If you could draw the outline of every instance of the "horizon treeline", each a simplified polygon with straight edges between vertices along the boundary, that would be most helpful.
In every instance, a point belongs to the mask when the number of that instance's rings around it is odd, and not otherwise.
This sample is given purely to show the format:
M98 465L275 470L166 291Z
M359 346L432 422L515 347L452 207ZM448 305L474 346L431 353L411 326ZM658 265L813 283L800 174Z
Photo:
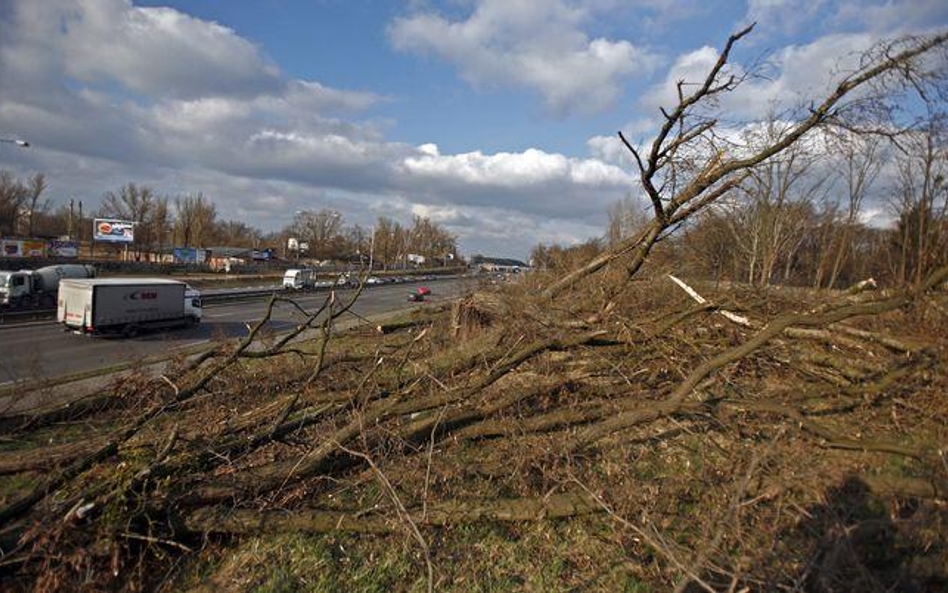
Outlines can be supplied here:
M655 260L676 273L717 281L743 282L756 286L782 284L823 288L843 288L870 277L890 287L919 282L933 269L948 262L948 131L945 118L936 116L911 132L895 138L845 133L830 134L807 146L799 145L756 168L736 190L692 219L675 236L667 237ZM555 270L572 268L639 232L647 224L649 208L631 196L614 203L609 212L607 229L602 237L569 247L540 244L531 252L534 264L541 268ZM872 218L887 220L885 225L872 224Z
M22 182L7 171L0 171L0 236L47 237L69 236L79 240L90 240L92 218L115 218L136 223L135 241L130 250L139 256L146 252L161 252L174 247L205 248L215 246L263 249L272 248L281 255L322 260L342 260L374 251L375 261L385 267L405 263L409 254L421 255L430 260L456 259L457 255L457 237L426 217L414 216L408 226L387 216L380 216L372 228L346 224L342 212L328 208L295 212L292 222L279 231L267 232L241 221L222 218L214 202L201 193L171 197L159 195L148 186L131 183L104 194L98 208L83 212L77 202L54 205L44 194L47 186L45 174L39 172ZM286 249L290 237L309 248L299 253Z

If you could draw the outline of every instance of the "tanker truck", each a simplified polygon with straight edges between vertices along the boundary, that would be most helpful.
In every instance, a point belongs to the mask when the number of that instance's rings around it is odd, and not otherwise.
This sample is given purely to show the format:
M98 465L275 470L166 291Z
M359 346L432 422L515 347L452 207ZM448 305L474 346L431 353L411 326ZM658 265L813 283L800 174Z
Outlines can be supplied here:
M61 279L76 279L95 278L96 270L92 265L65 264L44 267L36 270L0 271L0 307L7 308L56 307L57 295Z

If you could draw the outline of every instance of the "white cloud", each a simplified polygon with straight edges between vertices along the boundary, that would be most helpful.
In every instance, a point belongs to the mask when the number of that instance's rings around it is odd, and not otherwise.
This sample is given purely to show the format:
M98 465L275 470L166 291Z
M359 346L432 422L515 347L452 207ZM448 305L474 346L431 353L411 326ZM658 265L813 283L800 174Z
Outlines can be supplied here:
M15 32L18 37L50 52L49 59L60 62L62 70L68 75L85 83L116 82L135 92L159 95L195 96L203 94L227 94L259 91L275 85L280 79L278 68L262 55L254 45L223 26L194 18L170 8L135 7L127 0L62 0L53 2L21 2L16 6L17 18L23 26Z
M857 24L867 26L875 33L887 35L923 31L941 27L948 21L948 4L941 0L848 0L840 3L833 23L847 25Z
M507 0L480 0L467 20L452 21L432 12L423 12L394 20L389 29L389 37L398 50L435 54L456 65L464 79L477 86L522 86L539 92L552 112L559 114L573 112L594 113L612 105L621 94L624 81L633 75L649 73L660 61L655 55L624 40L615 41L599 37L591 40L580 28L588 15L586 10L562 0L538 0L531 2L511 2Z
M746 22L756 22L760 31L775 30L788 34L796 32L809 23L826 5L826 0L807 0L802 2L798 0L748 0Z
M587 139L587 145L593 157L605 162L624 167L634 165L627 148L622 144L618 136L595 136Z
M775 52L759 71L754 71L735 91L718 95L717 113L725 114L729 120L758 120L766 117L769 113L797 109L809 101L821 98L843 77L856 68L861 54L872 46L877 38L867 33L826 34L810 44L786 46ZM687 94L703 81L717 59L718 50L709 45L683 54L676 59L663 81L646 92L641 99L642 107L655 114L660 107L670 108L677 104L677 82L684 81L683 91ZM743 75L745 71L739 63L731 63L718 79L723 81L728 74Z
M368 225L376 214L428 214L463 237L463 247L488 251L507 248L524 257L540 232L545 240L584 238L601 228L606 204L623 194L630 180L621 169L595 159L577 159L536 149L519 152L444 154L432 143L415 146L386 139L376 123L352 117L381 99L373 93L330 88L317 82L290 78L276 68L255 46L228 29L172 10L135 7L126 0L21 0L0 10L0 70L5 74L0 90L0 129L27 137L34 145L26 155L32 170L47 170L53 198L81 197L90 209L102 193L132 180L168 194L202 191L217 203L219 212L271 230L286 223L294 210L325 206L340 209L350 221ZM593 41L587 50L606 61L615 47ZM128 52L115 51L126 43Z
M591 219L600 215L608 204L622 195L635 180L620 168L595 159L579 159L532 149L519 153L499 153L488 155L478 151L453 155L441 155L433 145L427 145L424 150L404 159L398 167L400 184L418 202L439 203L448 195L452 201L459 198L464 205L499 206L526 213L571 219L580 218Z
M504 254L526 260L531 250L537 243L576 244L593 237L601 236L606 218L589 220L581 218L569 219L534 216L520 212L492 206L442 206L412 203L404 199L396 199L377 204L375 210L378 214L391 215L397 212L426 216L443 224L453 233L457 235L467 254L481 253L488 254Z

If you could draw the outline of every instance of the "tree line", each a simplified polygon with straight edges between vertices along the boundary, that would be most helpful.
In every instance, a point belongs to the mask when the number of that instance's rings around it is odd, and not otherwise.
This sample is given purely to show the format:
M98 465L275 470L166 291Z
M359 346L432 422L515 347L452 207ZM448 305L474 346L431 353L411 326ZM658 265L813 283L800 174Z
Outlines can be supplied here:
M287 257L314 260L374 259L381 267L407 266L410 255L421 255L429 263L455 260L457 256L457 237L426 217L415 216L408 226L382 215L370 230L357 224L347 225L340 211L328 208L296 212L290 224L278 231L268 233L241 221L221 218L214 202L200 192L172 197L160 195L148 186L131 183L104 194L97 209L84 212L82 204L74 201L55 207L45 195L47 184L45 174L39 173L21 181L8 172L0 172L0 236L47 237L69 236L79 240L91 239L92 219L96 217L120 219L135 222L135 241L130 250L138 258L149 252L163 252L172 247L205 248L215 246L264 249L270 248Z
M306 246L299 255L320 260L343 259L354 256L366 259L370 258L383 268L409 266L411 256L422 256L427 264L446 264L457 259L457 237L427 217L414 216L410 225L405 226L390 217L380 216L370 230L358 224L345 225L342 213L332 209L297 211L292 222L283 232L284 237L296 239L298 246Z
M24 181L15 178L8 172L0 170L0 236L22 234L32 236L37 227L46 221L40 220L45 217L49 207L48 201L42 199L46 188L45 174L40 173L35 174Z
M932 115L924 124L895 137L839 131L824 135L807 144L800 143L755 167L735 192L681 226L682 233L665 240L664 261L677 269L705 279L737 281L759 286L778 283L827 288L841 288L870 277L891 286L920 282L931 270L948 262L948 127L944 116ZM636 235L648 222L647 213L639 201L630 196L614 204L609 213L605 235L576 246L537 245L531 254L536 265L550 269L569 269ZM772 120L744 134L748 145L764 144L783 133L780 122ZM887 221L881 225L871 219Z

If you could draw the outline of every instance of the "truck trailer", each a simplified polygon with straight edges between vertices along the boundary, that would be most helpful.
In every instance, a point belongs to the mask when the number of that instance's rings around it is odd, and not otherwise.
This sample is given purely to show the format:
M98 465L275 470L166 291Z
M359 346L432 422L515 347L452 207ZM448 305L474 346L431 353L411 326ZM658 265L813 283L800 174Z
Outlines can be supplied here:
M57 292L60 282L64 279L95 278L96 270L92 265L65 264L44 267L36 270L0 271L0 307L19 308L40 307L44 306L53 307L57 302Z
M199 293L183 282L158 278L107 278L103 279L67 279L60 282L57 309L57 321L63 324L64 328L87 334L118 334L131 337L144 330L177 327L196 324L202 319L202 306Z

